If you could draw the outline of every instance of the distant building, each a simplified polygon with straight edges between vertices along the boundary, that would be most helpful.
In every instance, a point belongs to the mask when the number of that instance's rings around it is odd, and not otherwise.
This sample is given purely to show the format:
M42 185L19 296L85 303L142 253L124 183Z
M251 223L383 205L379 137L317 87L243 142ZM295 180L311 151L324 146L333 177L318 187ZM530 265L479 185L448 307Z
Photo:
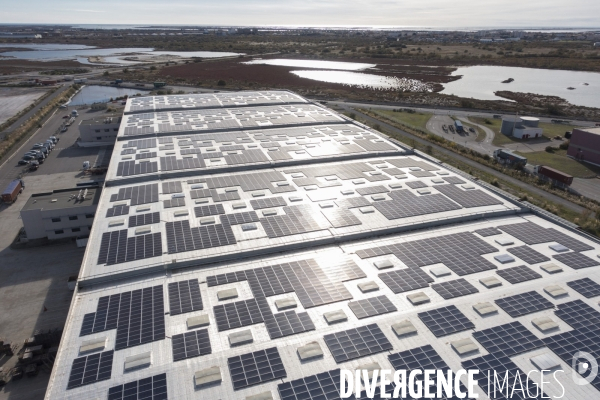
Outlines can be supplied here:
M501 133L508 136L512 136L521 139L525 139L541 137L543 134L543 129L538 127L539 119L534 117L516 116L507 116L502 119Z
M79 145L83 147L88 147L110 145L115 143L122 117L119 115L104 115L81 121L79 125L80 138Z
M52 192L32 194L20 213L28 239L39 239L43 238L58 239L73 237L88 236L91 229L97 206L100 198L101 188L95 186L93 187L56 190Z
M594 42L594 47L600 47L600 42L596 42L595 44Z
M581 128L573 129L568 150L567 155L581 161L585 161L593 164L600 165L600 128L591 128L587 129Z

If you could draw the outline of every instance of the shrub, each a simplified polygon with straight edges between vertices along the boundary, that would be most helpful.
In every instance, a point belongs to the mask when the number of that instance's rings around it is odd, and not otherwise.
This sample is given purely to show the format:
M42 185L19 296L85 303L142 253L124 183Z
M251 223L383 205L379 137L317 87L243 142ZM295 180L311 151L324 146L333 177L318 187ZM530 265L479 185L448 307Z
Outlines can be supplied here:
M226 86L226 82L223 80L219 80L217 83L218 86Z
M568 140L564 142L559 145L559 148L563 150L567 150L569 146L570 142L569 140Z

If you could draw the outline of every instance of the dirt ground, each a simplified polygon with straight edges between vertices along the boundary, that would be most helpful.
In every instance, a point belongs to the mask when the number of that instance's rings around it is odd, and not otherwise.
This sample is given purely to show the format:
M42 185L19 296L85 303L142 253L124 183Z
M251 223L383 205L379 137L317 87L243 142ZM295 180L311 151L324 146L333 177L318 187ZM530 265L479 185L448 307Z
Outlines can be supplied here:
M7 120L32 103L47 92L48 88L0 88L0 124L4 123Z

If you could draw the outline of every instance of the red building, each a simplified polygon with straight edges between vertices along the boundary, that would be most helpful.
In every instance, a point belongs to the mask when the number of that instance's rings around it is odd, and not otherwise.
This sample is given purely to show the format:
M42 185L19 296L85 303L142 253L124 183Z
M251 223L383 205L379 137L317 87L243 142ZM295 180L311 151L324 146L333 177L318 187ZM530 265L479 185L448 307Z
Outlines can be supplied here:
M595 164L600 165L600 128L587 128L589 129L580 128L572 130L572 136L570 139L570 144L567 153L570 156L578 160L584 161Z

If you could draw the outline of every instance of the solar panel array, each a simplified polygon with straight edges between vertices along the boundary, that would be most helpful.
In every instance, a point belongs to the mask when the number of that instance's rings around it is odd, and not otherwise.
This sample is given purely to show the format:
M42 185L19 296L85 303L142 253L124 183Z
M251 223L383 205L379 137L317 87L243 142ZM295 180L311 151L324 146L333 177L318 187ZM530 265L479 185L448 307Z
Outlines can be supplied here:
M455 280L438 283L431 285L432 288L446 300L479 292L477 288L463 278L460 278Z
M557 242L577 252L591 250L594 248L576 239L553 228L544 228L532 222L524 222L526 223L521 223L497 226L499 229L513 236L529 245L552 242Z
M512 284L515 284L535 279L539 279L542 278L542 275L534 271L530 268L526 266L522 265L523 266L518 266L497 270L496 273L503 278Z
M96 312L85 314L80 332L80 336L116 329L116 336L115 349L118 350L164 339L165 333L164 303L162 286L154 286L99 298Z
M162 373L154 376L112 387L108 390L108 400L167 400L167 384L166 373Z
M203 305L198 279L192 279L190 280L169 283L168 287L169 295L170 315L176 315L204 309Z
M390 254L394 255L410 268L416 268L434 264L443 263L459 276L495 269L495 265L480 256L489 253L497 252L497 249L471 233L462 232L453 234L382 246L359 250L355 253L362 259Z
M587 298L592 298L600 295L600 284L597 283L589 278L584 278L568 282L567 283L568 286L575 290L582 295Z
M585 333L594 332L598 332L600 329L600 313L583 301L581 300L576 300L558 305L555 314L574 329L578 330Z
M392 349L392 345L376 323L339 332L325 335L324 340L336 362L338 363Z
M372 205L389 220L443 212L461 209L460 206L441 194L432 194L424 196L417 196L409 190L402 189L400 190L394 190L388 194L393 200L381 201L376 202Z
M114 351L111 350L100 353L93 354L86 356L74 359L72 365L67 387L67 389L71 389L111 378L113 357Z
M173 254L177 253L236 244L236 239L230 225L226 224L222 224L202 225L198 227L191 227L189 220L183 220L181 221L167 222L165 225L167 240L167 250L169 254Z
M123 230L104 232L101 241L97 264L105 264L110 265L160 256L162 255L162 241L160 232L151 234L139 235L132 237L127 237L127 228Z
M469 208L487 206L502 204L501 200L495 198L479 189L464 190L454 185L451 184L447 185L439 185L434 188L465 208Z
M585 255L577 252L568 252L570 253L565 253L554 255L553 256L554 259L576 270L586 268L592 267L600 265L600 262Z
M348 305L358 319L360 319L392 312L397 310L396 306L384 295L373 297L349 302Z
M208 330L206 329L197 329L199 330L189 331L185 333L172 336L172 343L173 361L178 361L190 358L211 354L212 350L209 337Z
M228 358L227 361L231 377L234 390L237 390L272 380L288 377L276 346L267 349Z
M513 318L537 312L546 309L555 307L552 303L535 291L528 292L502 298L494 301L499 306Z
M429 286L429 283L434 282L433 278L419 268L411 268L407 269L395 270L382 273L377 276L396 294L421 288Z
M440 308L424 312L418 313L418 316L421 320L430 330L436 337L440 337L452 334L458 332L470 329L474 329L475 325L454 305Z
M278 384L278 392L281 400L336 400L340 398L340 369L336 369L314 375L306 376L302 378Z
M106 216L107 218L115 216L125 215L129 214L129 206L127 205L115 205L114 207L108 208Z
M130 205L132 206L149 203L158 202L158 184L148 184L144 185L140 185L131 187L120 188L118 194L111 194L110 202L126 200L131 200Z
M535 264L543 262L550 261L550 258L549 258L526 245L521 246L509 248L508 247L507 251L517 257L529 264Z
M160 212L154 212L152 213L141 214L130 216L129 219L129 227L135 227L153 224L160 222Z
M543 342L539 339L517 320L516 321L480 331L473 332L473 336L489 353L493 353L504 356L509 357L544 346Z
M483 229L475 230L474 232L484 237L492 236L497 235L502 233L501 231L496 228L485 228Z

